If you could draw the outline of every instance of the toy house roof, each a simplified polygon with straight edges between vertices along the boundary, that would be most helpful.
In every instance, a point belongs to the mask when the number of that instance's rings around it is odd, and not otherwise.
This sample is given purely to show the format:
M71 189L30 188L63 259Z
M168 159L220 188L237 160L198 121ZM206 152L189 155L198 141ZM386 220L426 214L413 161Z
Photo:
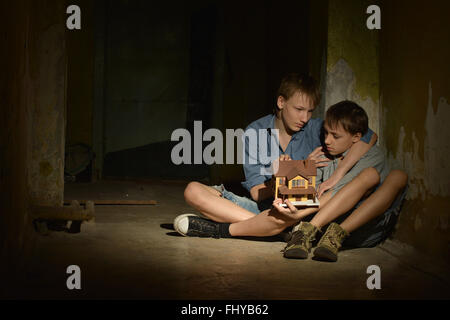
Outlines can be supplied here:
M305 178L316 175L316 168L315 161L311 160L289 160L287 161L278 161L279 165L278 171L275 174L276 177L287 177L288 181L294 178L298 175L300 175Z

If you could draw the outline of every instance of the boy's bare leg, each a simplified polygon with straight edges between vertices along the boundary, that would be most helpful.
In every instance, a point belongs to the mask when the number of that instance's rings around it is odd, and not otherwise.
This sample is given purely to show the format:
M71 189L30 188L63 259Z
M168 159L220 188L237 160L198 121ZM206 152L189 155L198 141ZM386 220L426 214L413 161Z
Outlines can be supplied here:
M277 212L272 208L264 211L253 217L253 218L230 224L229 231L232 236L256 236L260 237L267 236L272 236L281 233L285 228L294 224L298 221L297 220L287 217Z
M379 188L372 194L356 209L348 216L340 226L345 230L350 233L386 211L394 201L396 197L406 186L408 177L407 174L400 170L392 170Z
M320 229L324 226L350 210L360 201L367 192L379 183L379 175L375 168L366 168L357 176L334 195L332 199L327 202L313 218L310 223Z
M207 217L217 222L222 222L231 223L244 220L249 219L255 216L255 214L240 207L231 201L228 200L221 197L221 193L212 187L204 185L198 182L189 183L184 192L184 196L187 203Z
M281 233L286 228L293 225L303 218L309 215L317 212L319 208L309 208L300 210L295 214L283 214L273 208L271 208L260 213L252 218L240 222L232 223L229 228L229 231L232 236L272 236ZM331 192L327 192L320 197L320 208L322 208L331 198Z
M379 183L379 176L376 170L372 168L365 169L354 179L331 198L331 192L325 193L320 199L320 210L311 221L312 224L320 228L353 208L363 197L367 192ZM363 204L353 213L362 212L360 215L351 214L341 226L341 227L350 232L377 216L381 214L391 205L399 191L403 189L406 184L407 176L401 171L396 170L391 172L382 185L377 191L363 202ZM276 210L272 209L267 210L249 219L231 224L229 231L232 236L269 236L278 234L288 227L294 224L307 215L317 212L317 209L310 208L310 209L299 210L298 214L290 216L281 213Z

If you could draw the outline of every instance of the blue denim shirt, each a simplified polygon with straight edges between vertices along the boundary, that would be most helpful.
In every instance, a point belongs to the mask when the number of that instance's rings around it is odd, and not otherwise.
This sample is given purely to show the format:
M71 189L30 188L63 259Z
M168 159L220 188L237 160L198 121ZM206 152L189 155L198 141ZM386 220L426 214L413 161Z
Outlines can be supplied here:
M283 154L287 154L294 160L299 160L306 159L313 150L321 145L320 136L323 120L321 119L310 119L304 127L293 135L285 151L282 150L278 140L276 140L280 155ZM242 184L248 191L255 186L261 184L270 179L273 175L262 175L261 170L262 166L269 170L271 163L263 164L258 160L256 164L249 163L248 159L251 157L249 150L248 138L244 142L244 152L245 156L243 165L246 181L242 182ZM275 115L271 114L263 117L251 123L245 130L252 129L257 131L260 129L267 130L267 150L270 150L271 140L271 130L274 129L275 119ZM369 144L373 132L370 128L367 133L363 136L361 140ZM260 151L258 147L258 157Z

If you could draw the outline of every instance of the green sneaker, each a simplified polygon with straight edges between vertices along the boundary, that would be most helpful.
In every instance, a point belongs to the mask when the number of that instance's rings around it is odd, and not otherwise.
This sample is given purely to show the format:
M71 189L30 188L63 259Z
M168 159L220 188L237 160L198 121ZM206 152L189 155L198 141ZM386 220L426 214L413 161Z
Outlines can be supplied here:
M284 257L291 259L306 259L312 246L312 243L315 239L315 235L319 230L317 227L308 222L304 222L300 222L298 231L293 232L292 237L287 244L284 250Z
M314 258L325 261L336 262L339 248L341 247L344 240L349 236L348 232L341 228L341 226L336 223L332 223L327 229L325 233L321 238L314 252Z

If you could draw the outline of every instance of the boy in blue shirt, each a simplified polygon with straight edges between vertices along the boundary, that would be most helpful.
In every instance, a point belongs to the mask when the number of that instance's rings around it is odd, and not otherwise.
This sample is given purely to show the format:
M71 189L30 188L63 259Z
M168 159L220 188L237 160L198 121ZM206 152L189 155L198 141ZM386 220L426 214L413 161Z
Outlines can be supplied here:
M298 222L291 217L279 214L273 210L268 209L272 207L273 193L270 183L272 175L262 175L261 170L269 166L259 162L255 164L244 163L244 171L246 179L243 185L250 193L251 199L233 194L221 186L209 186L196 182L189 183L184 192L186 202L209 219L204 219L194 214L184 214L177 217L174 221L174 227L181 234L187 236L216 237L243 236L241 235L264 236L280 233L285 228ZM276 114L266 116L255 121L249 125L247 129L278 130L278 145L281 155L280 159L289 158L296 160L305 159L315 160L318 166L326 166L321 157L323 153L320 141L320 134L323 121L319 119L311 119L314 108L318 105L320 97L318 85L312 77L298 74L291 74L283 78L278 93ZM323 182L318 190L319 196L324 192L334 186L375 143L377 138L375 134L369 129L368 133L363 136L361 140L353 145L345 158L327 181ZM250 146L246 142L245 147L246 156L248 156Z

